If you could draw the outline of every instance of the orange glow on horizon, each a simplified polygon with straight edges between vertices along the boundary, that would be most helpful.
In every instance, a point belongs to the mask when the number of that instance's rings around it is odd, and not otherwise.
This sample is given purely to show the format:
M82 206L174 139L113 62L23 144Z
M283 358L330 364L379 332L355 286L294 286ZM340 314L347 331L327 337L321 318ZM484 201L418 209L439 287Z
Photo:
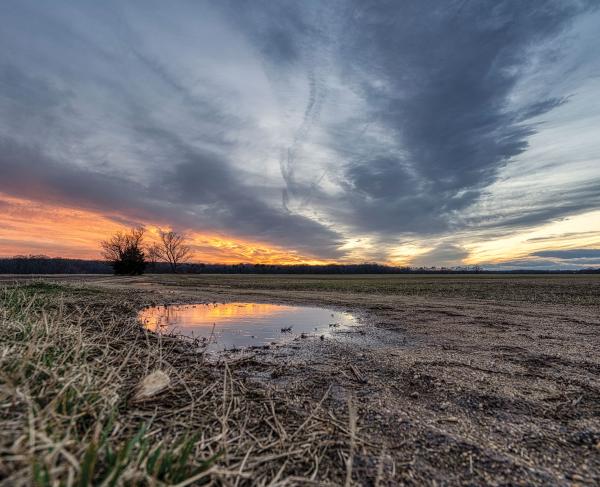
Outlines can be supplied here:
M11 197L0 193L0 256L26 255L30 254L72 258L93 259L101 259L99 242L118 231L126 230L128 226L123 223L118 223L118 219L127 220L123 215L105 215L94 211L50 205L23 199ZM191 261L196 262L229 264L246 263L281 264L322 264L326 261L303 255L293 250L287 250L269 244L229 237L216 234L206 234L199 232L186 232L194 251ZM154 222L143 222L147 229L147 240L151 241L157 239L159 226Z
M101 259L100 241L115 233L134 225L126 215L106 214L96 211L59 206L8 196L0 193L0 256L8 257L28 254L87 259ZM465 233L463 247L469 254L458 265L490 264L525 258L541 250L559 250L579 248L598 248L600 244L600 211L596 210L545 224L533 228L520 230L501 238L487 239L480 237L470 241ZM191 262L234 264L242 263L255 264L292 265L297 264L320 265L332 262L266 243L218 234L188 231L187 235L193 250ZM376 256L388 256L383 265L410 266L421 256L434 249L440 242L421 241L417 240L391 248L381 248L376 241L371 241L367 238L349 239L341 249L346 255L338 264L349 264L377 260ZM147 230L147 243L157 240L160 222L143 222Z

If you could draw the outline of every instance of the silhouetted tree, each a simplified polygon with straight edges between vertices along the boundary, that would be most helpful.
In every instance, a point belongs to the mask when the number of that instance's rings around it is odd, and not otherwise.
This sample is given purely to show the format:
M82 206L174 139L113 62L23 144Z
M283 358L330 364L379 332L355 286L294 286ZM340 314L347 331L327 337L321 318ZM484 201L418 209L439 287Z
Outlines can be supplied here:
M122 275L139 275L144 272L146 265L145 253L143 247L143 239L145 231L143 227L131 228L128 232L118 232L109 239L101 242L102 254L105 259L112 267L115 274Z
M161 230L160 233L160 242L151 247L150 252L158 257L159 259L169 263L172 272L177 272L177 267L188 260L191 255L192 251L191 247L186 242L186 238L184 235L171 231L166 232Z
M157 263L162 260L161 255L160 249L160 245L156 243L149 245L146 249L146 256L151 268L154 273L157 268Z

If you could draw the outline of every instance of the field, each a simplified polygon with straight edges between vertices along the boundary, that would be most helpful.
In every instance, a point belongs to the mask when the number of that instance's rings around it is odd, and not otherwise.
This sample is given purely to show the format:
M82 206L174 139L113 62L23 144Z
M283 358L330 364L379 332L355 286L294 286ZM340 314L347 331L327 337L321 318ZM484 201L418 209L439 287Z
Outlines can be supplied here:
M150 275L130 278L107 276L54 276L25 279L0 275L0 319L3 330L0 340L0 475L6 485L85 485L89 483L109 485L449 485L598 485L600 476L600 275L498 276L350 276ZM215 361L206 356L193 341L159 336L144 331L136 322L136 312L147 304L246 301L320 305L356 313L363 323L353 331L322 340L312 335L287 345L227 354Z

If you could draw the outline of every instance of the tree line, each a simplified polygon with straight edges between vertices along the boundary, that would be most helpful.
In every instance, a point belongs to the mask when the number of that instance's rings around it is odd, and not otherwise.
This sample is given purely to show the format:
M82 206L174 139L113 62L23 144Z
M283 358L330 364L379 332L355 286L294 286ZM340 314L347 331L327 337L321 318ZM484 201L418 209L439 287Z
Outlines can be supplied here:
M370 263L362 264L297 265L255 264L242 263L236 264L218 264L185 262L177 265L177 272L182 274L324 274L350 275L355 274L497 274L583 274L600 273L600 268L593 268L578 270L547 271L526 269L506 271L477 270L471 267L456 269L396 267ZM0 274L108 274L113 272L113 268L105 260L91 260L50 257L43 255L20 255L12 257L0 258ZM147 262L147 272L159 274L172 273L172 267L166 262Z
M11 257L0 258L0 274L106 274L111 273L112 269L105 261L96 260L73 259L58 257L49 257L45 255L18 255Z

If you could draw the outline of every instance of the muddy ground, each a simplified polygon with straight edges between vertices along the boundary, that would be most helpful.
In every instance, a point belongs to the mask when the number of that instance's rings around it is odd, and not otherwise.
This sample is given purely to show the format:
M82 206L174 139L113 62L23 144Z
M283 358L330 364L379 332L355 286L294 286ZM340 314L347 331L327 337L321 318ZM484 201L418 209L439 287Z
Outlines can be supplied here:
M48 278L106 290L133 290L148 303L166 303L246 301L320 305L357 313L362 324L350 333L338 333L324 340L315 335L266 350L247 350L222 359L236 364L236 372L285 393L316 402L324 398L338 408L347 408L348 399L357 403L359 435L378 446L381 456L377 461L394 484L467 485L600 485L600 275L528 276L193 276L151 275L141 277L77 276Z

